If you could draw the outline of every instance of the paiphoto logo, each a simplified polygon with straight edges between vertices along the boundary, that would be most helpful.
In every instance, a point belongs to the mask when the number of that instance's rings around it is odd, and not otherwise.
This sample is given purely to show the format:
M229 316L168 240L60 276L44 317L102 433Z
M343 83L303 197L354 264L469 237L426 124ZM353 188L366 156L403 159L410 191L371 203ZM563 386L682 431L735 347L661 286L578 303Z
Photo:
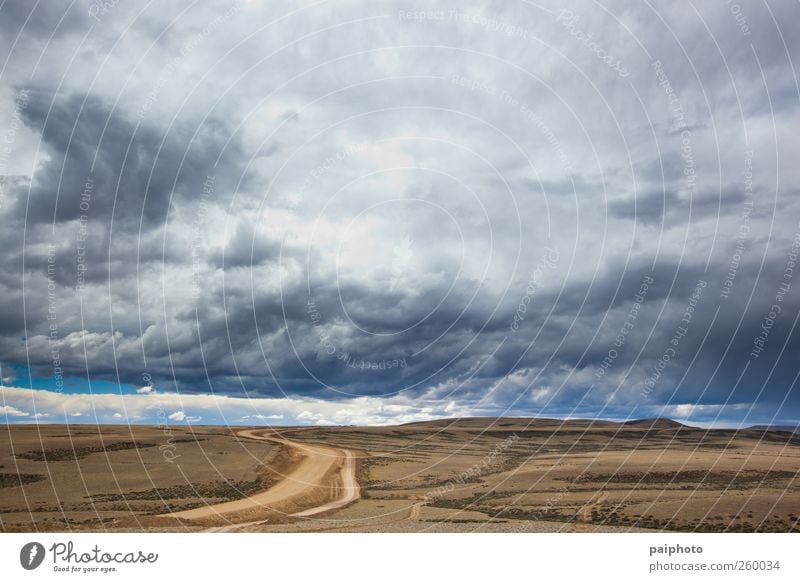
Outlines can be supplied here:
M44 559L46 552L44 546L37 542L30 542L23 546L20 552L20 562L23 568L27 570L33 570L40 566Z
M391 270L390 291L394 291L397 287L406 272L410 270L411 263L414 256L413 243L409 236L405 236L404 239L393 247L393 257L391 263Z

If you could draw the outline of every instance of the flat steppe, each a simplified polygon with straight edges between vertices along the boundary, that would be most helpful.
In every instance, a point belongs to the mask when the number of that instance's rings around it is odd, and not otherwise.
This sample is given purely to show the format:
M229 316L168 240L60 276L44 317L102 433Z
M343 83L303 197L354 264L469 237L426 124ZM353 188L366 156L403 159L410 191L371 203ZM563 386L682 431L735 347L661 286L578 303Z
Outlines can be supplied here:
M258 427L83 425L4 425L0 430L0 531L230 531L499 532L684 531L783 532L800 531L800 434L762 428L739 430L691 428L666 419L633 421L628 423L514 418L462 418L384 427Z

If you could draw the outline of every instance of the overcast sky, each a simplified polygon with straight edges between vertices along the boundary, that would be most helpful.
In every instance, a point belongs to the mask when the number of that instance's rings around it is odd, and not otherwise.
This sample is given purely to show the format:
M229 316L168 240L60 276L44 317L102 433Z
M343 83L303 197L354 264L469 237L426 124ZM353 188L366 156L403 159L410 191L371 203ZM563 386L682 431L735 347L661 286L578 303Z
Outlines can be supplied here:
M0 7L0 377L0 414L10 422L148 422L319 424L384 424L462 415L496 415L623 418L661 416L716 425L799 421L800 273L800 170L797 2L508 2L458 3L443 9L426 2L41 2L10 0Z

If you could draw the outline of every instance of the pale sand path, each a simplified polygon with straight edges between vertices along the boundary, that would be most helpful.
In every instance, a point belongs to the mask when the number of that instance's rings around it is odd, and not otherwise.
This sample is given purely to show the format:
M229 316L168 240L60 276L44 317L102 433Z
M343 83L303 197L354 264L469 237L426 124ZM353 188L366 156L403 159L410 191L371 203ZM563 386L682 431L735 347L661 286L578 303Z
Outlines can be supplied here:
M196 519L218 517L238 512L268 507L296 499L322 487L335 487L339 492L339 497L322 505L309 508L291 515L297 517L307 517L341 508L360 498L360 489L356 477L356 460L352 451L328 446L290 441L282 437L258 434L262 429L240 431L238 435L248 438L275 442L295 449L303 458L279 483L267 490L243 499L172 513L164 515L184 519ZM265 522L257 521L212 528L206 531L231 531ZM341 480L340 486L325 482L337 466L341 466L339 473Z

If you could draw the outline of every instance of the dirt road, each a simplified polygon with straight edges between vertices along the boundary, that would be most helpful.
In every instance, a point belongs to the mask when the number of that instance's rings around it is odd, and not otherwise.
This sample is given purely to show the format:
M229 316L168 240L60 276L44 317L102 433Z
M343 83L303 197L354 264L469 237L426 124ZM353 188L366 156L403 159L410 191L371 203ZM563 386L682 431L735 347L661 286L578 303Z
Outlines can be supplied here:
M230 517L239 512L262 508L271 508L292 502L300 502L304 499L329 499L322 503L289 515L297 517L307 517L341 508L360 498L360 490L356 477L356 460L352 451L328 446L290 441L279 435L265 435L263 430L244 430L238 433L241 437L275 442L291 448L302 458L284 477L281 481L269 489L244 499L172 513L167 515L188 520L218 517ZM262 523L258 521L213 528L208 531L230 531Z

